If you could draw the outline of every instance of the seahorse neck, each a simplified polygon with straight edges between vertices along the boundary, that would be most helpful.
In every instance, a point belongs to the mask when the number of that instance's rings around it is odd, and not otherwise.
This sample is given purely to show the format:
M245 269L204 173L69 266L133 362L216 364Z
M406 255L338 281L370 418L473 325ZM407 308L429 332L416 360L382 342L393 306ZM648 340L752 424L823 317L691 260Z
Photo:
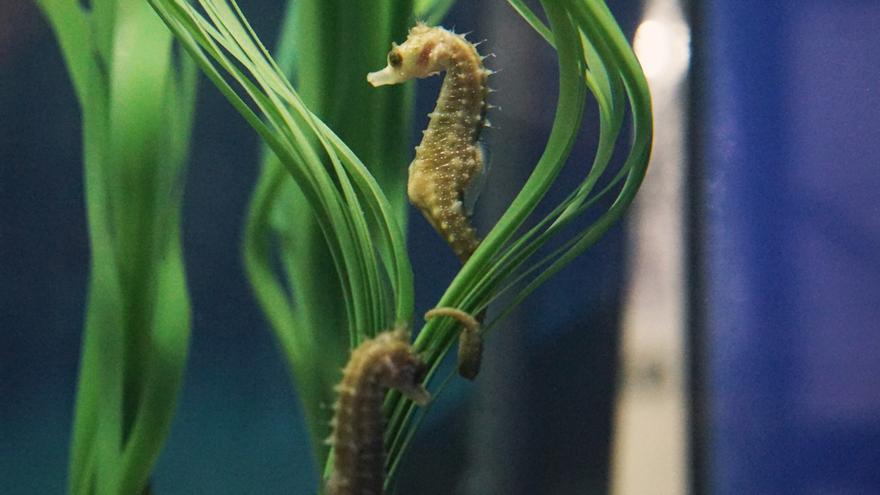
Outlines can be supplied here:
M485 84L487 72L483 67L478 54L463 42L456 40L451 45L448 56L441 65L445 71L444 78L436 106L430 120L423 144L439 141L446 149L472 145L478 139L484 123L487 88Z

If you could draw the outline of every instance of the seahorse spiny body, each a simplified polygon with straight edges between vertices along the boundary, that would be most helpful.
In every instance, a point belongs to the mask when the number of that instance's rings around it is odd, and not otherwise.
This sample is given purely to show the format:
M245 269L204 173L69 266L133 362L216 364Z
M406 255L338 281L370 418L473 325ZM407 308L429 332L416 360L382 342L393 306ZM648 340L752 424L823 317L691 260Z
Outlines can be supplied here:
M475 230L470 224L462 202L465 191L476 177L483 172L483 158L478 139L486 121L488 87L485 80L493 72L484 68L482 60L474 45L461 36L441 28L419 24L412 28L405 43L398 46L393 44L388 56L388 65L382 70L368 74L367 79L373 86L401 83L412 78L423 78L446 70L446 74L435 109L430 115L430 121L409 170L408 195L410 200L445 239L462 261L466 261L479 244Z
M403 331L388 331L364 342L354 350L343 372L343 378L337 389L339 395L332 424L333 432L330 441L334 448L334 470L327 484L327 495L382 495L385 477L384 422L382 407L386 388L396 388L420 405L426 404L431 396L420 384L427 367L413 351Z

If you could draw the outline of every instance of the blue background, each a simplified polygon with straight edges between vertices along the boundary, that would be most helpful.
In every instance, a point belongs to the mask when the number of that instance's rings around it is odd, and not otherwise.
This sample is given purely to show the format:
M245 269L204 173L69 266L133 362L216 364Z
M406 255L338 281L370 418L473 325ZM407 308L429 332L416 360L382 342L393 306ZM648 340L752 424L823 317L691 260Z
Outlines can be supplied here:
M698 167L703 167L702 204L705 304L704 352L705 444L707 493L880 494L880 182L880 2L814 0L793 2L737 0L705 2L702 10L698 83L701 87Z

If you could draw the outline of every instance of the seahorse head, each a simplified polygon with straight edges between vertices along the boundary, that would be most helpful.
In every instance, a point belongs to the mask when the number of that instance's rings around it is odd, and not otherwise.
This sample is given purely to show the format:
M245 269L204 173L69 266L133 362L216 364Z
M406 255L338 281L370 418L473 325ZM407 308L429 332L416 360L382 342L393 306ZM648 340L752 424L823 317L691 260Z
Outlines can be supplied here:
M368 82L374 86L398 84L413 78L423 78L434 74L442 70L442 46L444 42L444 34L450 34L442 28L429 26L419 23L411 29L405 42L400 45L393 43L387 57L387 66L380 71L372 72L367 75Z
M425 363L416 355L412 352L412 348L407 344L389 347L386 357L389 366L387 370L384 386L397 389L419 405L427 404L431 396L421 384L427 370Z

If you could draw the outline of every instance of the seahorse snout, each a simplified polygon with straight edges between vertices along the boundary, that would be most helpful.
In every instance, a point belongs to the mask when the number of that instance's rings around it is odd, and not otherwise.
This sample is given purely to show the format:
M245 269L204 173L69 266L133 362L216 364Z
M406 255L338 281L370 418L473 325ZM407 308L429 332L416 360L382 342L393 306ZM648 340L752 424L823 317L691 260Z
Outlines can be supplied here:
M367 81L374 87L397 84L404 82L407 78L397 70L390 66L387 66L379 71L367 73Z

